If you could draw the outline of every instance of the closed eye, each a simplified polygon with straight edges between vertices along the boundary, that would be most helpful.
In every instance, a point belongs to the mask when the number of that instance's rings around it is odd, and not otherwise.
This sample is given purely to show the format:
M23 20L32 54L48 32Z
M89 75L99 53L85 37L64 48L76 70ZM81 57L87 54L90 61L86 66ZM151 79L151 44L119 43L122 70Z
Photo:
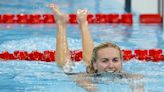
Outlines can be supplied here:
M114 62L118 62L120 60L117 58L113 58L112 62L113 61Z
M107 63L109 60L110 59L106 59L106 58L102 60L103 63Z

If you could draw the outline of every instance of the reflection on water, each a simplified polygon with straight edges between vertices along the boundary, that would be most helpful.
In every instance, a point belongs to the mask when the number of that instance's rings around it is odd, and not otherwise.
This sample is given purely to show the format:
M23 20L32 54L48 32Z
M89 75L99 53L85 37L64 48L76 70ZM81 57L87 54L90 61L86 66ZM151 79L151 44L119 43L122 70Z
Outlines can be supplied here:
M63 88L68 89L73 92L79 91L80 92L85 92L84 89L83 89L76 85L76 84L70 77L63 73L63 72L55 63L37 62L16 61L7 61L9 62L0 61L1 66L0 69L0 81L4 83L0 85L1 90L8 91L14 90L21 91L39 91L37 90L43 91L52 92L55 90L59 91L57 92L62 92ZM131 88L129 88L129 83L136 84L143 82L146 92L152 90L158 91L158 92L163 90L164 78L164 64L163 62L159 63L147 62L143 62L131 60L130 62L124 63L124 68L123 70L133 74L143 74L145 77L142 79L136 80L132 80L124 78L121 77L119 73L114 74L110 73L101 73L101 76L87 77L81 80L89 79L93 80L93 81L101 91L102 92L108 92L109 90L113 90L113 92L118 91L118 90L122 92L131 92ZM85 72L85 67L81 64L83 63L75 63L76 65L74 73ZM83 69L80 68L84 68L84 70L82 71L78 71ZM69 88L71 87L72 89Z

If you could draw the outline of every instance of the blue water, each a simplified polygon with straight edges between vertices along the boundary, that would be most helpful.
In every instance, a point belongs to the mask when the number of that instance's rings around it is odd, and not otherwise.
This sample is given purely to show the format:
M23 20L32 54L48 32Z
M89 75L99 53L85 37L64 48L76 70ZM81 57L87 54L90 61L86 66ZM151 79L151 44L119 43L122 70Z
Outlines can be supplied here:
M85 92L85 90L77 85L66 75L63 72L55 63L40 62L30 61L24 61L12 60L6 61L0 60L0 92L61 92L65 91L70 92ZM102 42L111 41L119 45L123 49L132 49L130 50L139 49L143 49L160 48L164 50L164 34L161 25L140 25L137 21L137 16L133 16L135 17L135 23L131 26L120 25L112 24L90 24L89 28L95 44L96 45ZM6 24L0 24L0 52L5 51L5 50L11 52L11 53L16 50L20 50L31 51L36 50L40 51L49 50L55 50L56 38L56 29L55 24L37 25L28 25ZM124 13L123 4L118 0L100 0L68 0L62 0L58 1L54 0L48 0L44 1L36 0L34 1L30 0L26 1L18 0L6 0L4 1L0 0L0 13L13 13L17 14L22 13L52 13L46 6L48 4L55 1L61 8L62 11L68 13L73 13L79 8L86 8L93 13ZM142 74L146 77L140 80L131 83L143 83L145 92L164 92L164 62L155 63L153 62L146 62L133 59L123 64L124 66L123 70L130 73L138 74ZM132 89L128 85L127 80L119 80L119 82L109 82L108 78L103 77L101 81L97 82L96 84L100 92L132 92ZM71 50L82 49L80 30L77 25L68 25L67 30L67 34L69 46ZM76 72L85 72L85 68L82 62L78 62L80 63L75 63L76 65L73 71Z

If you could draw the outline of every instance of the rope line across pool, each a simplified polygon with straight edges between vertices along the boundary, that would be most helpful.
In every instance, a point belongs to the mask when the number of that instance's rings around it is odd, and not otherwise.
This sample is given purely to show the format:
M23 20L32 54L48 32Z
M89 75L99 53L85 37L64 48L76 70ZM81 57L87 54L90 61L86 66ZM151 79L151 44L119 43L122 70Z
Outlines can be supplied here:
M55 52L54 50L38 51L37 50L30 52L18 50L11 53L7 51L4 51L0 53L0 59L4 61L11 60L22 60L33 61L37 61L54 62L55 60ZM123 59L124 61L128 61L132 59L137 59L141 61L148 61L157 62L164 61L164 54L162 53L162 49L151 49L147 50L141 49L137 49L133 51L131 50L124 49L123 51L122 49L123 55ZM75 51L70 51L71 55L72 62L73 61L78 62L82 60L83 56L82 58L82 51L80 50L73 50Z
M3 24L1 23L8 24L51 24L55 23L55 16L52 14L0 14L0 23ZM97 24L110 23L123 24L132 25L134 22L133 18L133 14L129 13L121 14L111 13L113 14L88 14L87 18L88 22L88 23L93 24ZM161 24L162 22L162 16L161 16L158 14L142 14L140 15L139 16L139 23L148 24ZM68 23L73 24L77 24L77 18L76 14L69 14L69 19Z

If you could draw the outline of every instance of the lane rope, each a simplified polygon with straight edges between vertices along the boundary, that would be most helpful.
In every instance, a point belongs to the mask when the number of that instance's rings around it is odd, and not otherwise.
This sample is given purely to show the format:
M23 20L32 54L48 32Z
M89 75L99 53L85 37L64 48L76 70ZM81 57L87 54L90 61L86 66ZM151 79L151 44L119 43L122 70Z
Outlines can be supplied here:
M0 23L3 24L1 23L8 24L51 24L55 23L55 16L52 14L0 14ZM132 25L134 23L133 18L133 14L129 13L121 14L112 13L114 14L88 14L87 18L88 22L88 23L93 24L97 24L110 23L123 24ZM139 23L148 24L161 24L162 22L162 16L161 16L158 14L142 14L140 15L139 16ZM77 24L77 18L76 14L69 14L69 19L68 23L73 24Z
M11 60L22 60L33 61L37 61L54 62L55 60L55 52L54 50L38 51L37 50L30 52L18 50L16 51L12 52L14 53L9 53L8 51L4 51L0 53L0 59L4 61ZM122 50L123 54L123 59L124 61L128 61L132 59L137 59L141 61L148 61L157 62L164 61L164 54L162 53L162 49L153 49L147 50L139 49L133 50L135 51L124 49L126 50ZM82 56L82 51L80 50L73 50L75 51L70 51L71 55L71 57L72 61L77 62L81 61L83 57Z

